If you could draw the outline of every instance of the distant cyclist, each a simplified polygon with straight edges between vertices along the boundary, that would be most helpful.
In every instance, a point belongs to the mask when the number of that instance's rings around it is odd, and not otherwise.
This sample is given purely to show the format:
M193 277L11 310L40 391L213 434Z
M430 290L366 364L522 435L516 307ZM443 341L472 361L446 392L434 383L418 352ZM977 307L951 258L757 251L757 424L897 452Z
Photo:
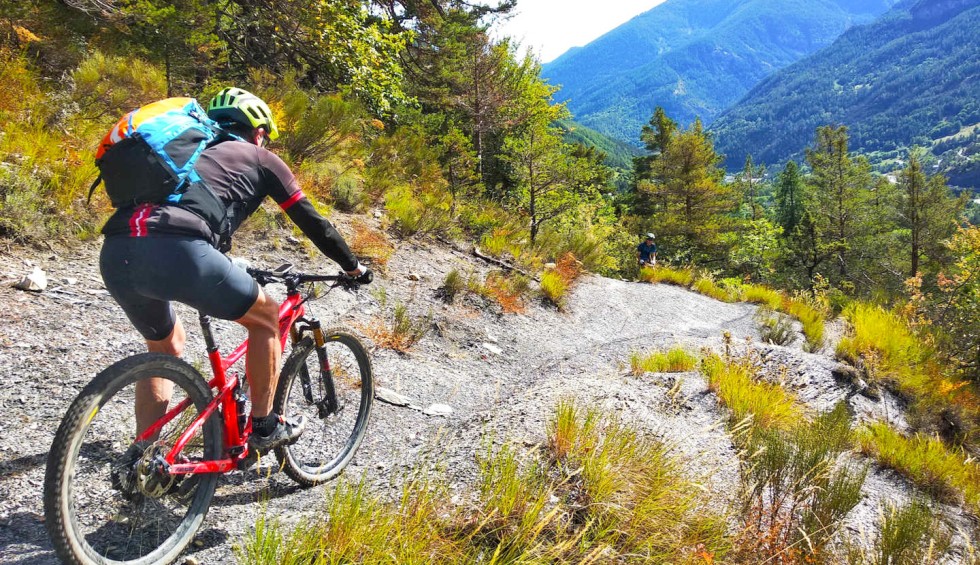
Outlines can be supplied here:
M637 257L641 268L645 266L656 266L657 250L657 246L655 243L655 234L651 233L647 233L644 241L637 246Z
M100 259L101 272L107 289L146 341L149 351L181 356L185 345L185 332L171 305L171 301L182 302L209 316L236 321L247 329L246 375L250 386L252 429L248 444L259 453L296 440L304 430L305 420L289 421L271 411L281 353L278 344L278 304L245 272L214 246L219 239L200 216L185 208L166 204L140 204L117 209L102 229L106 237ZM289 168L280 158L263 147L267 140L274 140L280 135L271 111L266 102L240 88L225 88L208 103L207 114L233 136L204 150L193 167L227 209L231 233L270 196L322 253L339 264L342 269L363 283L370 283L373 274L359 263L336 228L320 215L304 195ZM139 382L136 389L137 434L166 413L174 385L165 378Z

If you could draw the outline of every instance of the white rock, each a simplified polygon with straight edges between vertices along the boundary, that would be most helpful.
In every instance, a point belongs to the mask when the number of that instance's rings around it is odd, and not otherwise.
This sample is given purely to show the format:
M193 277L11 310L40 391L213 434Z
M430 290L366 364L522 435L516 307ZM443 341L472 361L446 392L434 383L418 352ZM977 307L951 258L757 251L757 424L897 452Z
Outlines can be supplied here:
M488 331L486 333L486 337L489 342L494 343L498 343L498 338L493 334Z
M70 285L74 285L78 283L78 279L74 277L66 277L62 279L64 283Z
M15 287L19 289L38 292L45 290L47 286L47 277L44 271L38 267L35 266L32 272L24 277Z
M446 416L450 415L454 411L451 407L445 404L436 404L432 404L423 411L424 414L432 416Z
M420 275L416 273L412 272L407 275L407 279L411 281L420 281L421 279Z
M290 235L286 237L286 241L293 244L298 244L301 242L300 241L297 237Z
M499 355L503 353L503 350L499 347L493 344L489 343L483 343L482 346L489 351L494 354Z
M407 406L411 404L411 399L390 389L382 387L378 387L375 393L375 397L380 401L397 406Z

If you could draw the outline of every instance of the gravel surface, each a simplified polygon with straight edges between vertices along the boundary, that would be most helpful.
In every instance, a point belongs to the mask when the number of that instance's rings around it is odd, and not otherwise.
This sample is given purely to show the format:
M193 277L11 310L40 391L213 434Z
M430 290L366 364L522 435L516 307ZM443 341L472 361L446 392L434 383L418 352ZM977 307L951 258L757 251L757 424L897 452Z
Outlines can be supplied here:
M805 354L798 343L788 348L759 343L754 305L724 303L671 286L640 284L587 276L575 287L564 313L532 300L524 314L504 314L481 299L468 295L447 306L434 292L452 268L482 276L493 266L440 244L403 242L369 292L353 295L336 291L314 304L319 319L357 328L367 326L381 310L378 288L385 288L389 308L400 300L417 316L432 312L433 330L407 354L374 348L372 352L376 384L405 396L418 408L444 403L453 409L449 416L430 416L417 409L376 402L365 440L345 475L349 480L363 477L374 493L397 497L400 479L421 461L434 459L442 463L459 497L465 498L477 475L475 457L488 437L530 447L544 441L545 424L559 399L575 399L616 411L627 421L664 439L721 505L730 501L738 486L737 456L721 420L725 415L699 373L629 375L628 360L631 351L677 346L723 350L722 332L729 331L738 347L753 346L772 380L781 380L814 410L824 410L845 399L861 419L887 418L901 425L901 406L893 399L871 400L831 376L837 364L829 353ZM124 356L142 351L144 344L103 288L97 269L98 242L47 251L9 246L0 257L0 379L0 501L0 563L47 564L54 559L43 524L41 497L45 458L61 416L79 390L101 369ZM186 555L206 564L233 561L233 548L250 532L257 514L264 511L288 523L318 511L332 484L301 490L271 464L223 476L206 522ZM277 238L241 243L233 254L270 268L288 260L306 271L334 272L335 266ZM908 499L912 489L893 473L873 469L865 486L866 497L847 521L853 532L869 531L881 502ZM187 359L193 362L206 359L194 313L182 307L179 312L189 333ZM41 294L17 290L11 286L37 266L46 272L50 285ZM226 350L244 336L234 324L222 323L217 338ZM970 523L957 508L946 509L952 522L965 530ZM667 394L680 381L679 394Z

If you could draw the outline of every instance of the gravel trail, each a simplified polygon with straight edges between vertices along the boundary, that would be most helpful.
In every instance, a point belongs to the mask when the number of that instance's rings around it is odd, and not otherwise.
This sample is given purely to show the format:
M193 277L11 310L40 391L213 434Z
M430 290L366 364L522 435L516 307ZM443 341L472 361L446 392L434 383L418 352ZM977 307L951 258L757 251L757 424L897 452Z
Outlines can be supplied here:
M829 372L837 364L826 354L807 354L797 345L783 348L759 343L754 305L722 303L672 286L640 284L587 276L575 287L564 313L532 300L524 314L503 314L472 295L446 306L434 292L452 268L482 276L491 267L468 255L437 244L402 242L372 290L354 296L337 290L315 304L318 317L356 328L368 326L380 310L377 288L384 288L389 305L403 301L416 316L432 312L433 330L406 355L378 348L371 351L377 384L411 398L413 405L447 404L454 410L447 416L427 416L418 410L376 402L367 436L345 477L355 481L363 476L373 492L397 497L399 480L426 457L443 462L455 490L463 497L476 478L476 456L488 436L530 447L544 440L545 425L559 399L571 398L617 411L625 420L664 439L686 463L686 468L723 504L737 490L737 456L723 424L724 413L699 373L628 375L630 352L673 346L721 351L726 330L739 345L750 342L763 353L768 366L789 366L790 386L816 411L855 396L834 382ZM44 529L41 496L45 457L61 415L81 388L101 369L124 356L144 350L142 342L103 288L97 269L98 243L92 242L50 252L16 247L0 253L0 343L0 451L0 562L21 565L53 562L53 555ZM290 522L317 511L333 484L301 490L270 464L223 477L205 524L187 554L201 563L226 563L263 510ZM239 245L238 255L269 268L287 260L308 271L335 271L326 260L308 257L296 247L273 238ZM875 471L869 483L869 497L850 520L856 532L875 518L877 500L907 497L911 489L891 474ZM46 271L51 285L43 293L28 293L10 287L35 265ZM189 333L187 360L206 359L193 312L178 310ZM227 322L218 330L218 343L227 348L244 334ZM870 418L890 409L881 404L862 408ZM679 394L667 394L680 381Z

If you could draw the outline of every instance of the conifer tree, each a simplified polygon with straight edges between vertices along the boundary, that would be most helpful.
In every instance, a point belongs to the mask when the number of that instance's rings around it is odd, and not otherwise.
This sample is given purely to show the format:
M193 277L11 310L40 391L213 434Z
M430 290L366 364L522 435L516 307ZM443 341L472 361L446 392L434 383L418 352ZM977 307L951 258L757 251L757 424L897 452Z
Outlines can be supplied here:
M805 196L804 191L804 181L797 164L791 160L786 165L784 169L779 175L776 183L775 206L775 213L778 224L783 228L784 235L791 235L801 219L804 209Z
M812 170L808 190L812 201L814 222L823 233L824 241L811 243L816 247L831 249L835 280L853 282L859 271L859 260L863 254L861 244L877 219L871 217L869 213L869 200L873 183L870 166L864 157L852 158L848 150L848 136L846 127L825 126L818 128L815 148L806 149L806 159Z
M955 233L957 219L964 209L965 200L951 197L945 178L940 175L927 176L923 171L920 154L914 151L909 154L907 167L899 174L899 185L901 192L901 197L899 210L901 227L907 230L908 236L907 256L909 260L907 275L912 277L920 274L926 262L931 271L940 261L945 249L942 243Z

